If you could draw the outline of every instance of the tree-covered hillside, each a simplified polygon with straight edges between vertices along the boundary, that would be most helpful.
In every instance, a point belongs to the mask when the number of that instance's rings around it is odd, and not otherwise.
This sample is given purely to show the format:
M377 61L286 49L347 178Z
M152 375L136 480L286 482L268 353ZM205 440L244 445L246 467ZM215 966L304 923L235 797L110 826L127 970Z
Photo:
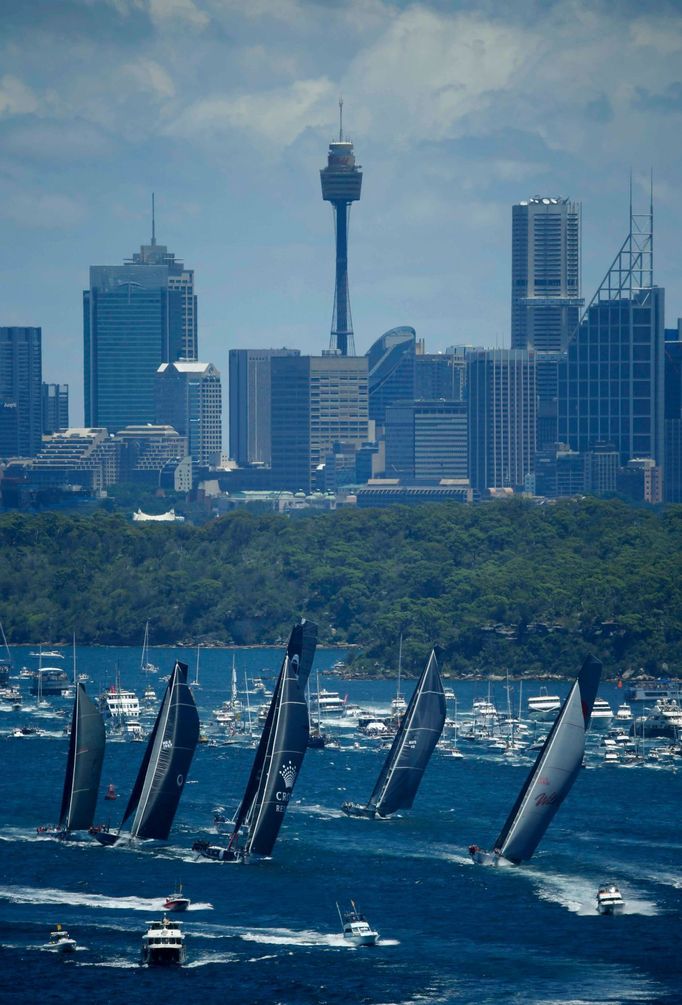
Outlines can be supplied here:
M292 518L275 515L254 517L240 511L201 527L182 525L134 525L102 512L86 517L9 514L0 517L0 616L10 642L55 642L76 635L80 643L138 644L148 618L152 642L215 641L243 644L272 642L284 635L300 613L319 622L321 640L354 643L362 647L357 659L363 667L395 668L400 632L404 635L404 667L417 671L433 641L443 646L443 663L449 671L573 672L586 649L604 658L609 673L642 667L651 672L682 673L682 506L656 512L587 498L543 507L515 500L473 507L446 505L337 512Z

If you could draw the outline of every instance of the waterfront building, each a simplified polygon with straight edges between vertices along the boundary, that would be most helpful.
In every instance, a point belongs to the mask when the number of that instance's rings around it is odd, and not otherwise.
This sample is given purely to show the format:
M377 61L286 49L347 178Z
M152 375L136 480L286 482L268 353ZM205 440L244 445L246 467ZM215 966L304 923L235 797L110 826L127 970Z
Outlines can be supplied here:
M229 456L241 467L257 464L267 466L271 465L271 359L276 356L300 356L300 350L278 349L234 349L229 351Z
M45 436L56 432L65 431L69 425L69 384L57 384L42 382L42 431Z
M340 116L339 139L329 144L327 167L320 170L322 199L331 203L334 212L336 249L335 292L330 341L330 350L344 356L353 356L355 352L348 283L348 228L351 203L360 199L362 182L362 171L356 163L352 141L344 138L342 114L343 102L339 101Z
M316 483L316 471L337 443L355 443L358 449L368 441L368 371L367 358L329 354L321 356L273 356L271 360L271 439L273 487L308 492Z
M177 361L170 363L162 363L157 371L155 391L156 397L156 423L173 427L180 435L186 438L190 455L198 464L215 466L219 463L222 446L222 406L220 373L213 364L196 361Z
M478 492L494 489L515 489L523 486L527 475L532 474L536 442L536 381L535 354L532 350L480 349L467 354L467 385L469 452L469 475L472 486Z
M0 404L2 408L0 418L0 457L34 457L41 449L42 435L42 331L40 327L4 326L0 328Z
M414 328L407 326L401 326L391 329L376 340L366 354L368 365L369 416L380 428L384 425L387 406L403 401L415 399L416 332Z
M512 206L512 277L511 348L553 352L564 350L578 323L580 310L584 303L580 295L581 255L581 204L565 198L535 196Z
M197 360L197 320L193 273L164 246L157 244L153 226L151 243L143 246L130 260L119 266L91 266L90 271L90 288L83 293L84 329L84 385L86 426L105 427L113 433L130 424L153 422L155 418L154 382L156 373L162 362Z
M630 214L630 231L607 274L591 301L559 364L558 379L558 439L577 451L588 452L599 443L609 443L618 451L621 467L634 458L650 458L660 467L664 462L664 290L653 284L653 211L651 207L646 214Z

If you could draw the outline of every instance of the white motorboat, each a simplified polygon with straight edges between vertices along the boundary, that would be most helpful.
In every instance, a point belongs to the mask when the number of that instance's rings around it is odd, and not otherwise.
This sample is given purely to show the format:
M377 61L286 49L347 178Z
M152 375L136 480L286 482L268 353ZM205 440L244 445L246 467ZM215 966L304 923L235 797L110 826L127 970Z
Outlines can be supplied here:
M142 939L141 959L142 965L182 965L186 960L185 937L179 922L171 921L164 916L161 921L153 921L148 923L148 929Z
M77 948L77 944L76 940L70 937L68 932L58 923L55 930L51 931L48 946L50 949L63 954L75 952Z
M139 700L135 692L123 689L118 685L112 685L100 698L100 709L104 715L118 721L133 720L139 720L140 714L140 707Z
M614 717L614 714L609 704L604 698L595 698L590 721L590 729L609 727Z
M531 719L546 721L555 717L558 712L561 705L561 698L557 695L549 695L544 687L539 695L529 697L527 702L528 714Z
M604 884L599 887L596 899L596 903L597 911L602 915L612 915L621 914L624 909L624 900L617 886L613 884Z
M357 910L355 903L351 901L351 908L342 912L338 904L336 905L342 925L344 939L356 947L369 946L375 946L379 938L379 933L372 929L364 915Z
M311 708L314 704L319 710L320 717L329 716L335 716L344 715L346 708L346 699L340 697L338 692L329 691L323 688L316 694L311 695Z
M615 717L616 722L622 725L629 725L632 723L633 717L631 706L626 702L620 704L616 712Z

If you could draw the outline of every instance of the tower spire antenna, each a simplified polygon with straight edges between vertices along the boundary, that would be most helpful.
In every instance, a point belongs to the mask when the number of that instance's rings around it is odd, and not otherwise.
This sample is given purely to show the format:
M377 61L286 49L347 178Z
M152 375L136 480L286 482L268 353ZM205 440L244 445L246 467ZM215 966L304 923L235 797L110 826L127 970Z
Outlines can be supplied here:
M339 99L339 142L343 142L343 99L341 96Z
M154 246L156 245L155 230L155 194L156 193L152 192L152 230L151 245Z

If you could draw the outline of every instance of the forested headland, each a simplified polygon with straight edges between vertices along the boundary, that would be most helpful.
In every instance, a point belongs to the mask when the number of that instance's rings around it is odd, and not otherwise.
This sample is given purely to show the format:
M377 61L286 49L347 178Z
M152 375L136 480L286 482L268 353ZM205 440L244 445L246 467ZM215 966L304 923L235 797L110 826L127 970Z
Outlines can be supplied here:
M449 504L379 510L351 510L294 517L236 512L202 526L132 523L101 511L87 516L7 513L0 517L0 617L10 644L67 641L75 631L79 644L140 644L147 619L152 643L266 644L284 638L299 614L318 622L321 642L353 644L352 664L367 673L396 670L399 636L403 633L403 668L410 673L419 670L433 642L442 646L441 663L449 673L572 674L587 650L603 659L607 675L637 672L682 675L682 506L655 511L590 498L542 507L518 500L468 507Z

